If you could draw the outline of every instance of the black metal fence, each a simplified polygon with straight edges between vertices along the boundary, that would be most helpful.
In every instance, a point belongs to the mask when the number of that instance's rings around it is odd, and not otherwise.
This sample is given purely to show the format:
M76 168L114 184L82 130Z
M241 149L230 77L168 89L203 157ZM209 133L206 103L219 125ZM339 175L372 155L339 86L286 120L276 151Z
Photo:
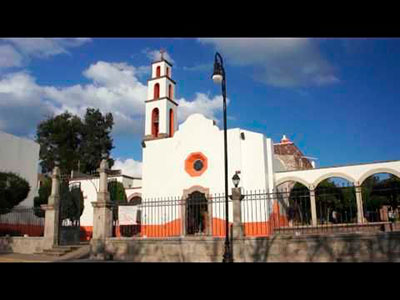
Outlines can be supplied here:
M225 199L224 194L214 194L210 195L199 192L194 192L185 198L179 197L174 197L143 199L140 204L133 205L129 203L114 205L113 214L113 235L117 237L162 237L185 236L203 236L207 235L220 236L225 236ZM231 204L231 198L227 200Z
M44 216L44 211L40 208L32 208L18 207L11 210L7 209L0 209L0 236L7 236L5 235L14 236L44 236L44 217L39 216Z
M309 189L298 189L294 188L271 193L264 191L242 191L243 199L240 204L241 212L241 224L245 236L269 236L276 233L298 234L340 232L379 231L385 229L388 222L398 222L398 210L399 191L392 189L377 191L362 189L364 219L362 223L358 222L357 200L355 187L351 186L319 188L315 190L316 225L313 224L311 208L310 193ZM225 236L226 221L225 214L225 198L224 194L207 195L200 192L194 192L184 197L142 199L140 204L133 205L128 203L116 205L113 213L114 237L162 237L185 236ZM233 210L232 201L229 197L229 224L233 223Z

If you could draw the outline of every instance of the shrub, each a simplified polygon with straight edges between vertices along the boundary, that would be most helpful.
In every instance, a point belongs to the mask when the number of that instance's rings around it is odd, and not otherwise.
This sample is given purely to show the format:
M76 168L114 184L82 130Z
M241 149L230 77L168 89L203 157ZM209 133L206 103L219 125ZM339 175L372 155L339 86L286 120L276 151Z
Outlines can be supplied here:
M4 212L10 210L24 200L28 195L30 190L30 186L28 182L23 178L14 173L10 172L0 172L0 210Z

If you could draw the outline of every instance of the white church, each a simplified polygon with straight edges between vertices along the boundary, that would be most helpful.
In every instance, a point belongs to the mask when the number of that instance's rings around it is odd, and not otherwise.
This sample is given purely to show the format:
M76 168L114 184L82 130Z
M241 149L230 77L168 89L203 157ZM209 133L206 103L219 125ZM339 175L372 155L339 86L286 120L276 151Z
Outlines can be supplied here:
M207 118L201 114L190 115L182 124L178 125L177 118L179 107L175 99L176 83L172 78L172 65L162 55L160 60L152 63L151 72L151 77L148 81L148 95L145 101L145 134L142 144L143 155L142 178L134 178L124 175L114 176L114 180L120 181L125 185L128 201L140 197L144 203L150 199L158 199L171 197L185 199L193 193L198 192L206 196L224 192L224 154L223 131L217 126L215 121ZM238 128L227 129L228 149L228 165L229 191L234 187L231 179L236 172L240 174L240 186L248 190L261 190L271 193L274 189L273 172L287 170L284 160L274 153L279 145L288 145L295 148L290 151L290 156L298 155L297 159L310 168L311 164L291 142L285 136L281 143L274 145L272 140L262 134ZM81 220L81 224L87 231L91 231L93 211L90 202L95 201L96 186L98 190L98 179L78 179L74 181L80 181L85 199L85 207ZM177 230L180 234L185 230L184 219L177 205L176 210L170 210L166 213L162 213L162 220L154 215L147 220L153 227L167 224L176 227L176 222L180 223ZM209 209L215 214L223 209ZM212 219L219 216L210 216L211 224L216 222ZM142 226L147 217L144 211Z
M208 196L224 192L224 131L219 128L214 121L200 114L190 115L182 124L178 124L179 105L175 100L176 83L172 78L172 64L161 55L161 59L152 63L151 77L148 81L148 93L145 102L145 134L142 144L143 157L142 178L137 178L121 175L114 178L125 185L128 202L139 199L143 206L156 199L172 197L187 201L193 193L204 195L206 202ZM227 129L228 147L228 164L229 192L234 186L231 178L237 172L240 177L240 187L246 190L261 190L268 194L274 192L279 184L291 181L303 183L312 192L321 181L329 177L338 176L346 179L356 186L361 185L363 180L374 173L385 172L400 176L400 161L385 162L326 168L315 168L315 164L302 154L300 150L285 135L279 143L275 143L263 134L239 128ZM187 226L187 212L184 204L173 207L156 207L157 214L143 211L141 217L141 236L180 236L189 234ZM85 202L85 209L81 218L81 226L90 232L92 227L93 213L91 202L95 201L98 179L86 184L87 179L75 179L81 181ZM222 210L212 205L206 208L209 219L208 234L219 235L216 229L224 218ZM248 225L252 223L267 222L275 208L257 208L256 213L250 217L242 216L243 223ZM317 216L314 196L310 196L311 204L312 225L317 225ZM361 196L357 196L358 222L363 222L363 207ZM232 220L232 205L229 209L229 220Z

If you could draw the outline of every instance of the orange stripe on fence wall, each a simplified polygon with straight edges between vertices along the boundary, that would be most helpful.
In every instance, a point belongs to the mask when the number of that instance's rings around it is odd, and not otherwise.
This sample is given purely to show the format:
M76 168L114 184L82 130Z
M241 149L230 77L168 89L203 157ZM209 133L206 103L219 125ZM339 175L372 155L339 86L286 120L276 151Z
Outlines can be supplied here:
M141 229L140 236L153 237L162 237L177 236L181 236L182 234L182 224L181 219L178 219L171 222L165 224L159 225L147 225L145 224L141 225Z
M0 233L14 235L20 235L22 236L26 234L30 236L43 236L44 234L44 225L39 225L19 224L0 224Z
M91 239L92 238L93 230L93 226L80 226L80 240L83 241L87 241Z
M244 235L249 237L270 236L274 231L274 229L283 226L288 226L288 221L285 215L281 215L279 209L279 205L275 203L273 206L273 212L270 216L268 221L260 222L251 222L243 223ZM181 219L177 219L168 223L160 225L148 225L144 224L140 226L139 235L142 237L163 237L182 236L182 228L183 224ZM218 218L212 218L212 236L221 237L225 236L225 220ZM92 239L93 230L93 226L81 226L81 241L86 241ZM121 237L121 227L117 225L115 233L116 233L116 237ZM229 226L233 225L230 221ZM42 225L42 231L44 230Z

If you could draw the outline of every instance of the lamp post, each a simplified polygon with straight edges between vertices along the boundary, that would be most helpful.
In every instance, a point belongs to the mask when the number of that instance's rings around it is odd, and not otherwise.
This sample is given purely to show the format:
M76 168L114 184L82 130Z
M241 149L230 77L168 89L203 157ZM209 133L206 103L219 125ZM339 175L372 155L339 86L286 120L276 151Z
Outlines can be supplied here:
M225 174L225 204L226 224L225 247L223 258L223 262L233 262L233 260L229 238L229 225L228 202L228 169L227 146L227 133L226 100L226 79L222 56L216 51L215 58L214 67L214 71L212 77L213 81L218 84L221 83L222 85L223 105L224 127L224 152Z

